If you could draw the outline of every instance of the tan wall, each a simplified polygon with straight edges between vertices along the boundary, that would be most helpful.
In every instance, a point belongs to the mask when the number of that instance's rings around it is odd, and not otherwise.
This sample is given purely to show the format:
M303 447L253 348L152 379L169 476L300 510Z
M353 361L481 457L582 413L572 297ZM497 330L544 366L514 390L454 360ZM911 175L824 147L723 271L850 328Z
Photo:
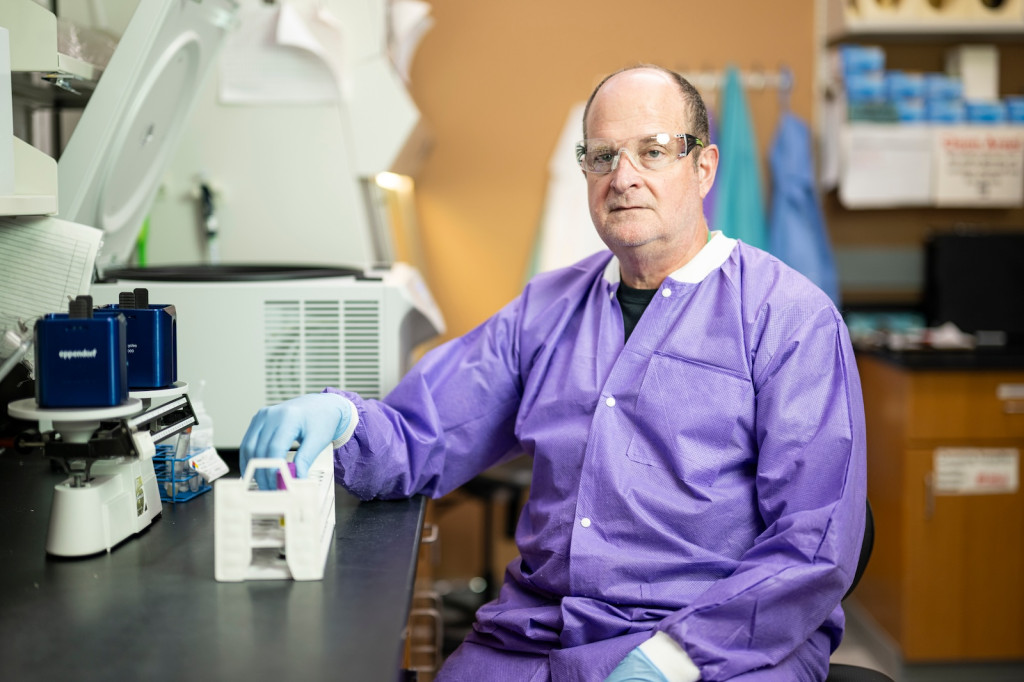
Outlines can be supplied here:
M680 0L519 0L511 3L488 0L430 0L436 23L420 45L411 72L411 91L433 133L433 149L417 174L417 201L428 282L447 319L450 337L466 332L515 296L522 286L542 211L550 155L572 105L585 99L603 75L635 62L653 62L686 72L720 69L731 63L741 69L777 70L783 64L793 71L796 86L791 101L792 110L806 120L811 116L814 51L814 0L718 0L709 3ZM780 108L775 90L747 94L761 147L768 146Z

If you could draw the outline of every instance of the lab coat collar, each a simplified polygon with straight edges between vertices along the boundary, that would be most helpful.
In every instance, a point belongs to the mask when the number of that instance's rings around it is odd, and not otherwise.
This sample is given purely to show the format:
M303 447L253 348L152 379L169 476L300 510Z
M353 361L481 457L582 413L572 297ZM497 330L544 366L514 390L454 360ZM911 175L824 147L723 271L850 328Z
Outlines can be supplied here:
M683 266L668 276L681 283L698 283L723 264L733 249L737 240L727 237L719 230L710 232L708 241L698 254ZM617 284L620 280L619 260L613 255L606 267L604 273L605 279L612 284Z

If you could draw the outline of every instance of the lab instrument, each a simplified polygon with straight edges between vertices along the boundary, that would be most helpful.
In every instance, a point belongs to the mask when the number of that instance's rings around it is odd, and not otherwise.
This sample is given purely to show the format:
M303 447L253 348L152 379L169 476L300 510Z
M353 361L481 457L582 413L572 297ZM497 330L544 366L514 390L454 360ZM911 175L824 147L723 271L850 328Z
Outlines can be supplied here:
M48 313L35 322L36 401L41 408L112 407L123 404L128 395L128 374L126 354L127 324L122 314L94 316L91 296L83 295L70 302L68 313Z
M46 545L47 554L66 557L85 556L112 549L122 541L143 530L161 513L162 508L152 460L156 443L181 433L196 421L185 391L186 386L178 387L179 396L145 410L146 397L130 397L122 404L103 407L43 408L32 398L14 401L7 408L12 417L26 420L52 423L52 429L39 433L37 439L22 437L19 445L41 447L46 455L60 464L69 477L55 486Z
M177 331L175 306L167 304L149 304L148 290L136 287L133 291L121 291L118 302L95 310L97 316L122 316L126 321L127 381L131 389L156 389L172 385L177 379L177 368L176 339Z

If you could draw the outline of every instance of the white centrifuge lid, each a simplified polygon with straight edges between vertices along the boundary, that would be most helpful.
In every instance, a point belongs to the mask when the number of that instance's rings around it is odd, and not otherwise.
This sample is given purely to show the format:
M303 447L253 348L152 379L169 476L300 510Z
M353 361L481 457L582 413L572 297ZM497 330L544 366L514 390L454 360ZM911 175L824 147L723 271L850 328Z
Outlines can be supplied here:
M235 25L237 8L235 0L141 0L58 162L58 217L98 228L104 232L102 248L97 259L98 269L122 265L128 261L189 114L228 31Z

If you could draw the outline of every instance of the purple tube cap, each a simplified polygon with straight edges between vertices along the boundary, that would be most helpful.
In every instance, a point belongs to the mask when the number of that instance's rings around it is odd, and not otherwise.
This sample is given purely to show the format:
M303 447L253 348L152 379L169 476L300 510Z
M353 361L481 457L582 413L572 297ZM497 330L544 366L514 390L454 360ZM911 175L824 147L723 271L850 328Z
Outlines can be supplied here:
M287 489L283 476L279 471L276 476L277 476L277 489ZM298 478L297 473L296 466L294 462L288 462L287 465L292 478Z

